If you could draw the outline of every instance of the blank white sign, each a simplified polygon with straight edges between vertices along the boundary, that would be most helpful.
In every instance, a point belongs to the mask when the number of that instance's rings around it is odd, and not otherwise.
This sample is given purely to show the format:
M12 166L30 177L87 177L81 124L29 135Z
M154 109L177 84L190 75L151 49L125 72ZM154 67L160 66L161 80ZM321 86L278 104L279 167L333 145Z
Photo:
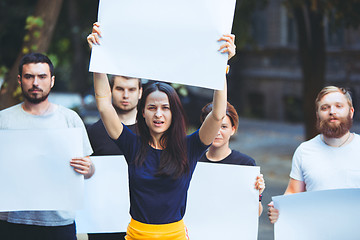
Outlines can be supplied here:
M0 130L0 188L2 192L0 199L0 211L42 210L74 210L79 208L82 204L83 190L83 183L84 179L83 175L76 173L70 165L70 160L75 157L83 157L83 151L82 130L79 128L69 128L65 129L47 129L25 130Z
M78 233L93 233L116 232L126 232L127 226L130 221L129 206L130 208L129 200L127 164L125 160L124 156L93 156L91 158L95 166L95 174L89 179L85 180L85 193L83 209L77 212L76 217L76 225Z
M273 197L275 208L279 209L280 214L278 220L275 224L274 232L275 234L275 240L286 240L290 239L295 240L337 240L341 239L352 240L356 240L360 238L357 232L360 226L359 221L360 205L359 207L360 197L360 189L337 189L335 190L314 191Z
M102 32L101 45L93 47L90 65L90 71L156 80L223 90L228 54L221 54L218 50L222 42L217 41L222 35L231 33L232 24L236 0L183 0L179 1L159 0L101 0L99 4L98 20L101 24L100 28Z

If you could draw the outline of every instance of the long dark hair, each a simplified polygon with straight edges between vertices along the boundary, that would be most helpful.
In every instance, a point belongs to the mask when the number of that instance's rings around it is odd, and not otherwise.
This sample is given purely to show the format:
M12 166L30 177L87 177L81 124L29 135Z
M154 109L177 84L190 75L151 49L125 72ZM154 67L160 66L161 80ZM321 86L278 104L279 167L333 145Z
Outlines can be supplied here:
M171 176L176 179L189 171L189 166L187 157L186 140L186 120L185 113L178 95L174 89L168 84L160 82L156 82L149 85L145 88L137 107L137 126L141 141L141 151L136 155L135 164L140 167L143 163L146 155L149 148L149 144L153 143L153 138L152 138L148 127L143 116L143 112L145 107L147 97L153 92L158 91L164 92L167 96L169 101L172 118L170 128L160 137L160 144L163 149L160 160L158 171L156 175L159 176L164 175Z

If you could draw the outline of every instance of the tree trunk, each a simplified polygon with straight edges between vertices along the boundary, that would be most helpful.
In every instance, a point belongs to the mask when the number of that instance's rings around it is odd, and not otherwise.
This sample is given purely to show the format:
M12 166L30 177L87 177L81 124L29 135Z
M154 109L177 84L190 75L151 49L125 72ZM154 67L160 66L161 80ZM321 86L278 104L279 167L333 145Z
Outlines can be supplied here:
M325 84L325 72L326 62L325 43L324 24L323 26L324 16L323 11L319 5L317 9L313 9L309 1L308 1L302 6L298 6L293 9L297 26L298 42L298 48L299 54L303 77L303 107L304 115L306 140L314 137L317 133L316 127L315 100L318 93L323 87Z
M23 45L17 58L12 67L9 71L5 77L5 81L7 85L6 89L0 93L0 110L9 107L18 103L19 99L13 96L18 86L17 80L18 70L18 66L22 57L27 53L32 52L39 52L43 53L46 52L50 44L51 40L62 4L64 0L38 0L35 9L33 16L36 17L40 17L43 21L43 26L35 26L29 29L28 30L24 39Z
M73 48L74 58L72 71L70 76L72 80L71 83L71 89L74 91L79 92L83 95L88 88L86 85L86 81L88 76L88 71L87 67L88 61L88 56L85 55L86 51L84 51L84 45L87 49L88 47L86 40L82 35L80 31L80 24L79 17L80 15L78 9L78 5L77 1L69 0L67 1L68 19L69 22L72 27L71 36L71 41Z

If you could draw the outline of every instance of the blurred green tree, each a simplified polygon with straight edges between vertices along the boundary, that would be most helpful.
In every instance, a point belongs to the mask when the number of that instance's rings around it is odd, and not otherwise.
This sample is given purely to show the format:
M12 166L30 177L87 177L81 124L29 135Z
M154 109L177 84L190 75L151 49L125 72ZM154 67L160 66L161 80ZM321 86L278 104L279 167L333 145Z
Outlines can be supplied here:
M264 9L267 5L270 0L237 0L236 3L234 18L233 23L233 27L232 31L236 36L235 42L238 49L241 49L248 46L256 48L256 43L253 38L251 28L252 28L251 24L254 13L255 10Z
M46 53L54 63L55 67L56 81L54 87L54 91L67 91L85 94L88 89L91 89L91 76L88 71L89 54L90 52L86 41L86 37L91 31L92 23L96 21L97 13L98 0L54 0L50 1L44 0L4 0L0 2L0 45L7 48L1 47L0 62L0 110L11 106L21 101L21 90L18 86L17 79L17 67L22 56L29 52L39 52ZM1 77L5 77L4 83L1 87Z
M92 29L92 25L97 19L98 0L64 0L63 7L59 17L61 20L57 26L54 33L54 37L48 51L50 55L57 59L56 76L56 82L54 88L55 91L59 91L76 92L85 95L92 87L92 75L88 72L88 67L90 55L90 50L87 43L86 38Z

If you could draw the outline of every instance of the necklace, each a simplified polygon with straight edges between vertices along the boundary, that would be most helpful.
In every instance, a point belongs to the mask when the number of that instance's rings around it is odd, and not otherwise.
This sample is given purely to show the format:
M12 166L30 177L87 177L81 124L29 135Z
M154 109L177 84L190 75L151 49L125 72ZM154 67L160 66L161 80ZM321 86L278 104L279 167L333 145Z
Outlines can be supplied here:
M333 146L327 143L324 139L322 133L320 136L321 140L327 145L333 147L338 147L338 148L342 146L347 142L348 142L348 141L352 135L353 134L349 132L348 136L345 141L341 143L341 144L337 146Z

